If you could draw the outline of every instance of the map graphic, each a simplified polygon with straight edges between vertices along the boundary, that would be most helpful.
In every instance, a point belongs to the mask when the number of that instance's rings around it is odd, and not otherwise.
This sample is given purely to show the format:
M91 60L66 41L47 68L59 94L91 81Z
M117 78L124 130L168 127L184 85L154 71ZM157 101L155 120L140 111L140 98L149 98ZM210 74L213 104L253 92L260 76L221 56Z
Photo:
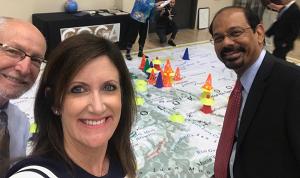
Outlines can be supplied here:
M169 58L174 71L179 66L181 75L184 79L172 82L172 87L164 88L157 88L151 85L147 86L146 91L140 92L136 91L136 95L145 101L143 105L139 105L135 123L131 135L131 139L138 165L137 175L141 178L206 178L212 176L216 149L222 126L224 116L229 95L235 82L236 76L234 72L225 68L225 67L218 59L215 54L213 46L209 43L195 43L173 48L166 48L154 50L146 53L151 60L157 57L164 63ZM199 98L201 94L201 88L205 82L210 72L212 79L213 92L211 96L214 98L213 112L209 114L205 114L199 110L202 106ZM33 111L34 95L36 86L26 93L19 99L12 101L16 104L23 110L33 123ZM146 80L147 75L139 69L141 59L134 56L133 61L126 61L128 67L133 77L133 84L140 80ZM176 114L180 115L184 117L184 123L179 123L171 120L170 116ZM182 56L188 47L190 60L182 60Z

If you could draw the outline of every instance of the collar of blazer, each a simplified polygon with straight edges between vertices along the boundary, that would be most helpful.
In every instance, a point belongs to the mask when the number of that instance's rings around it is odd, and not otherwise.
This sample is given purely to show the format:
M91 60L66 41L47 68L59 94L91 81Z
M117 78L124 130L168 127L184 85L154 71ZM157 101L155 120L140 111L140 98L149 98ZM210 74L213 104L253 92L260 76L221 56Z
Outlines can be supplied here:
M265 87L267 83L267 80L271 73L274 63L274 57L268 52L266 52L266 54L261 65L253 82L248 95L247 100L245 104L241 118L238 134L237 143L237 148L238 150L240 144L241 144L250 125L253 119L257 109L259 103L263 95Z

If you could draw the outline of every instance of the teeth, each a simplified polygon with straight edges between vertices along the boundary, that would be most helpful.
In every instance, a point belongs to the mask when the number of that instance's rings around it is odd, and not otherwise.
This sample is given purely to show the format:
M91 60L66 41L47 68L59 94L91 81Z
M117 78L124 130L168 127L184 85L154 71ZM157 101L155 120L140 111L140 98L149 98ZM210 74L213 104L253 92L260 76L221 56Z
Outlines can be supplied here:
M93 125L91 126L99 125L103 124L105 121L105 119L101 119L103 120L94 121L96 120L84 120L83 122L88 125Z

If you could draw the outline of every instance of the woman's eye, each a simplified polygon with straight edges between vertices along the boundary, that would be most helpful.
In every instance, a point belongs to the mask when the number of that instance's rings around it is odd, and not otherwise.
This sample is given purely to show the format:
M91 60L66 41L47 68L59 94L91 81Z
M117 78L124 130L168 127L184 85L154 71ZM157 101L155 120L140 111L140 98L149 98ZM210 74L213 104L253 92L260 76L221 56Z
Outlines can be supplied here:
M112 91L116 90L116 86L111 84L108 84L104 86L104 90L107 91Z
M73 93L81 93L85 92L85 89L81 86L75 86L71 88L70 92Z

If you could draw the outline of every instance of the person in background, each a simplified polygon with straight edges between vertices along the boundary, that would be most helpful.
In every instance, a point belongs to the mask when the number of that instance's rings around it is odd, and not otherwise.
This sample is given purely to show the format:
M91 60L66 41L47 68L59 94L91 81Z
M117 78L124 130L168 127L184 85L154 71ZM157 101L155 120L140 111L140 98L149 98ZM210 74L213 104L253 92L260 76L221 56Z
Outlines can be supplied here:
M266 32L266 36L270 37L274 35L274 48L273 55L286 61L286 57L289 51L291 51L294 47L294 43L298 36L300 31L300 19L299 21L300 16L300 12L299 7L296 3L295 1L289 0L278 0L274 1L271 0L269 4L268 3L267 7L278 12L277 19Z
M300 136L299 132L300 128L300 112L299 108L300 98L300 67L277 58L269 53L264 48L264 28L256 14L249 10L241 7L225 7L216 13L209 28L217 57L224 63L227 68L234 70L237 75L237 81L229 100L225 116L222 130L216 153L214 169L214 174L216 178L220 178L235 177L233 178L257 177L272 178L277 177L300 178Z
M160 40L161 45L162 44L166 42L167 42L167 35L170 34L171 34L169 41L168 39L168 44L172 46L176 46L174 40L178 31L176 23L173 20L173 18L175 14L174 5L175 7L175 0L171 0L170 3L160 10L158 11L156 19L156 32Z
M39 177L44 174L53 175L57 177L94 178L96 177L115 178L123 178L126 174L128 178L134 178L136 175L136 162L130 142L130 133L133 122L136 109L134 98L134 91L131 82L130 75L120 51L113 43L105 39L89 34L79 34L65 40L56 47L49 56L36 96L34 110L35 119L37 126L37 135L31 156L28 158L19 162L10 169L6 177Z
M159 8L163 8L159 6L164 2L162 1L155 3L155 0L135 0L134 5L130 14L129 26L127 34L127 39L126 54L125 56L127 60L132 60L131 54L131 50L133 45L135 42L138 35L139 35L139 39L138 41L139 45L139 49L138 56L141 57L143 56L143 51L148 31L149 21L149 19L153 9L156 8L161 9Z
M269 0L234 0L234 6L239 6L244 7L248 9L252 10L252 12L256 13L258 16L261 22L263 20L263 16L265 8L264 4L266 3L264 2Z
M44 57L46 49L46 43L44 38L40 31L30 23L21 20L8 17L1 17L0 18L0 166L0 177L3 177L8 168L9 164L18 158L26 156L26 148L29 135L29 121L25 114L16 106L10 103L9 100L18 98L24 93L31 88L38 76L40 69L41 63L45 62Z

